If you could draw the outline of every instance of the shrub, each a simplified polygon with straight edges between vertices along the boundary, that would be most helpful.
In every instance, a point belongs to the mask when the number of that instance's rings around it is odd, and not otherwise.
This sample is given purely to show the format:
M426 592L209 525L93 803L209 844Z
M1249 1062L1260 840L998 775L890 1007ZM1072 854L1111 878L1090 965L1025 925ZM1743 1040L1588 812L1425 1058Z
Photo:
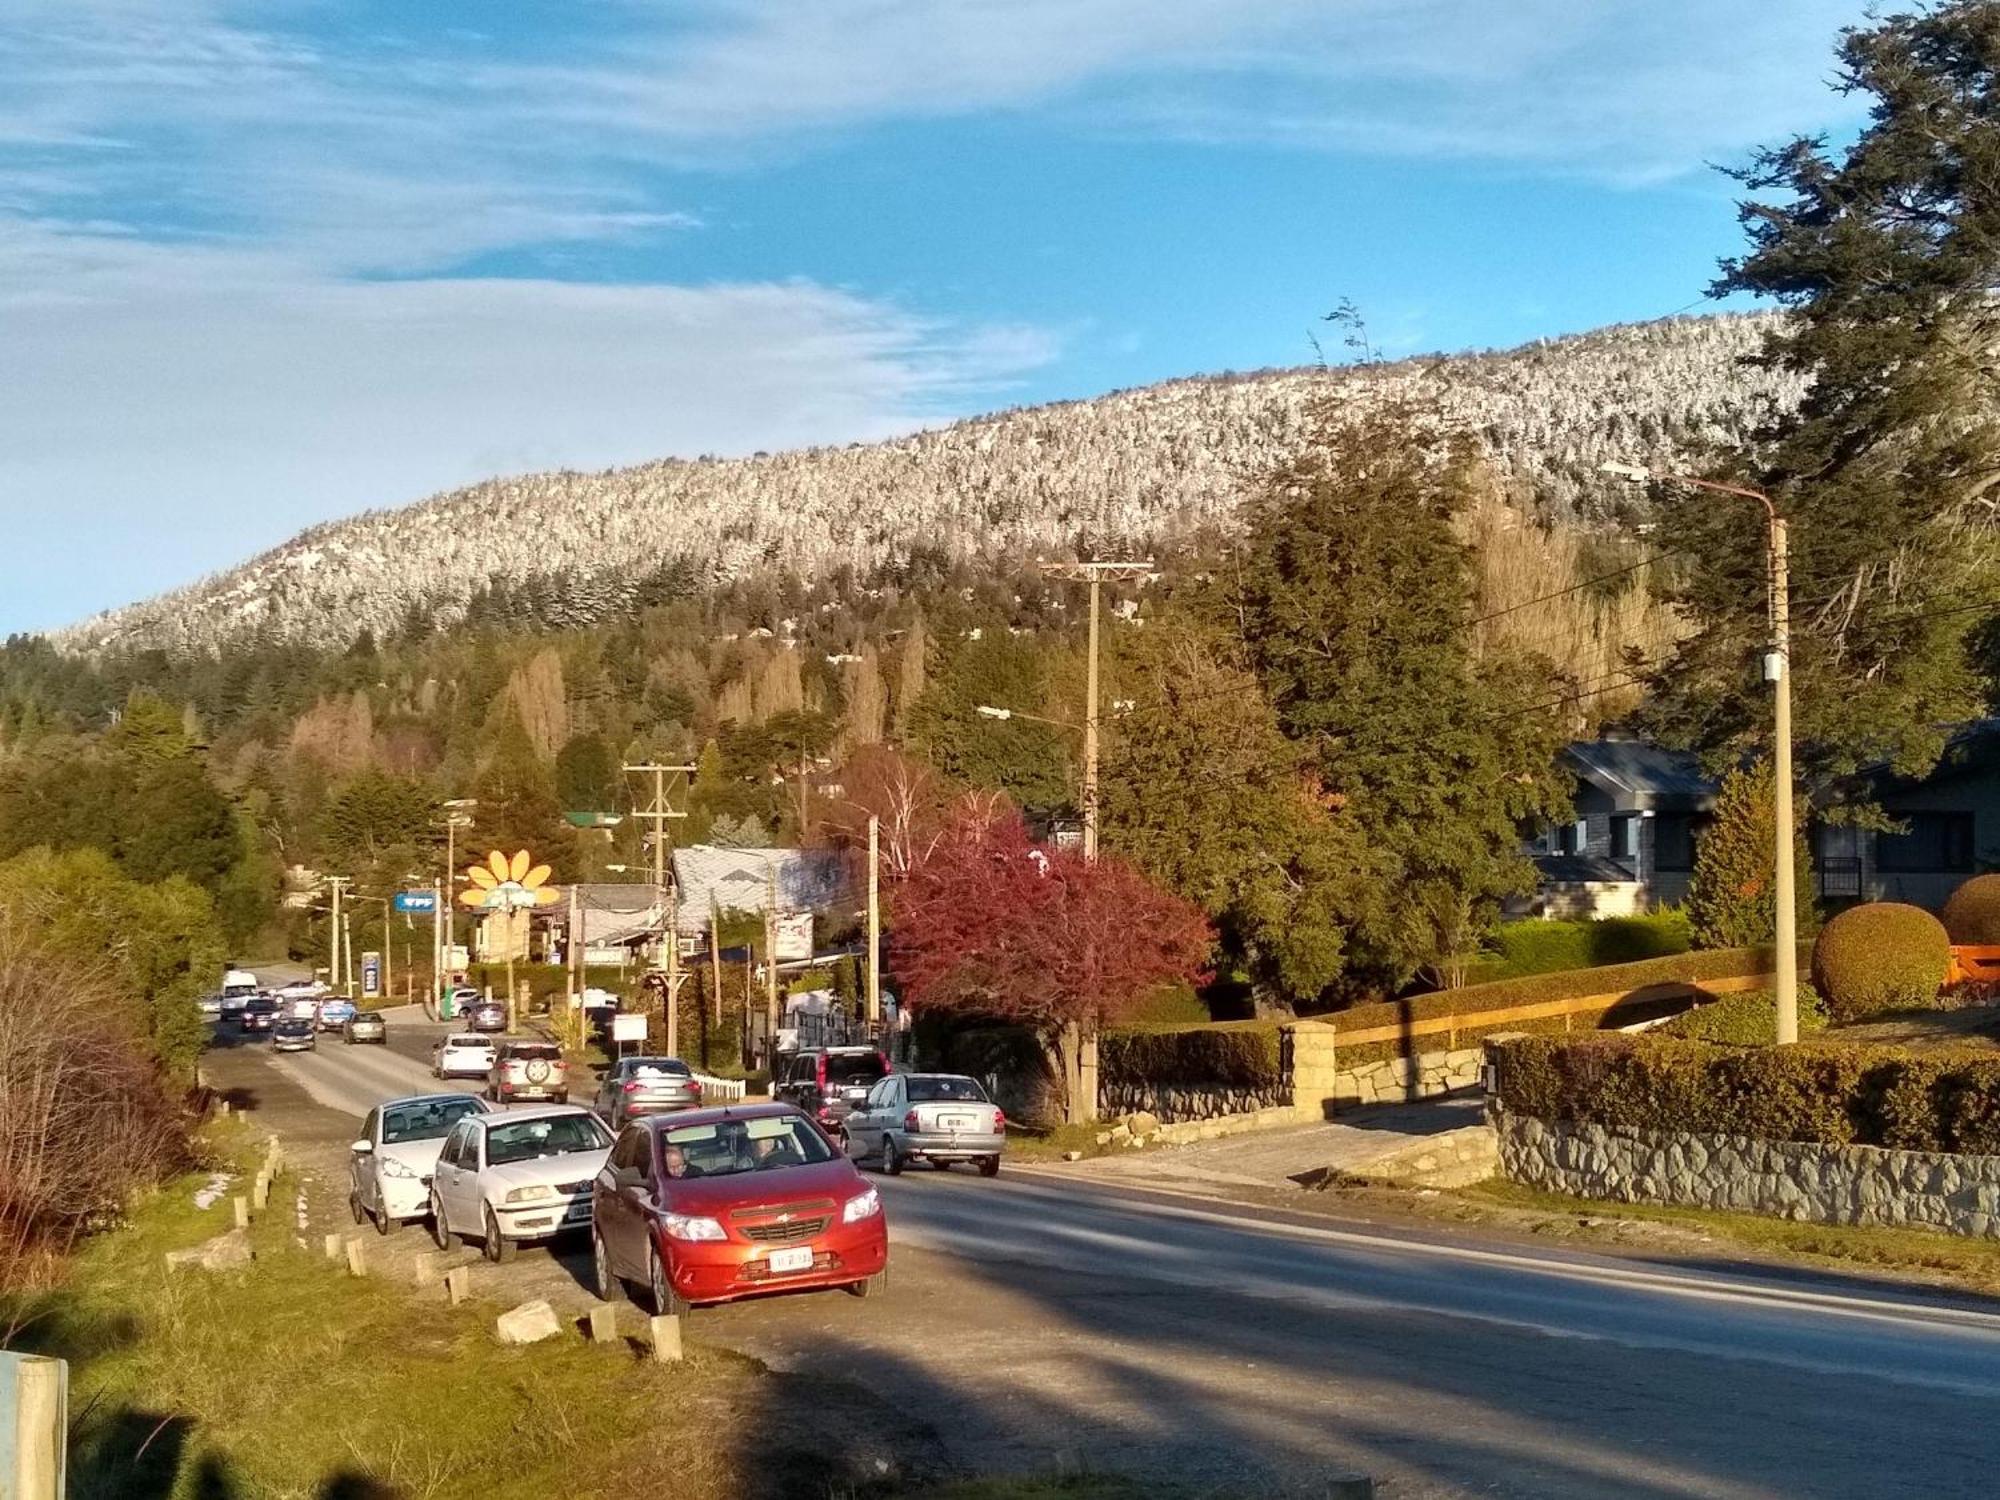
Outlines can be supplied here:
M1252 1089L1275 1089L1283 1084L1280 1026L1274 1021L1248 1021L1190 1026L1123 1026L1105 1030L1100 1041L1100 1072L1103 1083L1126 1085L1207 1085Z
M1935 1006L1948 969L1950 942L1942 922L1921 908L1895 903L1868 903L1844 911L1830 921L1813 946L1812 981L1835 1021L1849 1021L1900 1007Z
M1753 991L1728 996L1696 1006L1653 1030L1650 1034L1736 1045L1773 1045L1776 1039L1776 1010L1772 991ZM1815 991L1803 984L1798 991L1797 1005L1799 1034L1803 1036L1824 1030L1829 1023L1825 1006Z
M1952 943L1970 945L2000 945L2000 874L1985 874L1974 877L1958 886L1946 903L1943 913L1943 922Z
M1659 1037L1597 1036L1586 1038L1520 1037L1494 1043L1499 1100L1510 1110L1544 1119L1590 1122L1614 1128L1725 1134L1836 1145L1855 1144L1937 1152L2000 1153L2000 1057L1985 1052L1912 1054L1901 1049L1817 1043L1780 1048L1733 1048Z
M1686 904L1696 940L1702 947L1734 947L1773 941L1777 911L1772 856L1776 836L1775 779L1771 763L1767 760L1725 775L1716 800L1714 822L1699 840ZM1801 819L1794 836L1795 913L1799 933L1809 934L1813 927L1812 867Z
M1213 1019L1208 1007L1189 984L1162 986L1140 1002L1124 1022L1129 1025L1205 1025Z
M1486 939L1495 956L1475 963L1470 969L1470 982L1481 983L1507 978L1631 962L1686 952L1692 945L1691 929L1685 914L1676 908L1650 915L1589 920L1526 920L1502 924Z

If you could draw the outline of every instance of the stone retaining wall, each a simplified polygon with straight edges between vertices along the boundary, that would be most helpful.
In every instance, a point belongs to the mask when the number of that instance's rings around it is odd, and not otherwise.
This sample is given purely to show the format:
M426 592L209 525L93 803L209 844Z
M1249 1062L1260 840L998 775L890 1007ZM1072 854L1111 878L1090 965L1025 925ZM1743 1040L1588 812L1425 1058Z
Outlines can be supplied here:
M1483 1047L1475 1046L1353 1063L1344 1061L1335 1027L1322 1022L1300 1022L1288 1027L1292 1096L1300 1120L1323 1120L1344 1106L1413 1101L1479 1085L1484 1056Z
M1290 1092L1281 1088L1262 1090L1202 1085L1145 1084L1104 1084L1100 1091L1100 1113L1107 1118L1134 1113L1150 1114L1167 1123L1199 1122L1234 1116L1290 1105Z
M2000 1157L1961 1155L1604 1127L1591 1123L1551 1122L1507 1111L1491 1100L1487 1112L1497 1131L1500 1171L1509 1179L1544 1190L1605 1200L1661 1203L1768 1214L1793 1220L1849 1225L1926 1227L1971 1237L2000 1239Z
M1492 1126L1482 1123L1421 1137L1339 1172L1340 1176L1356 1181L1416 1188L1460 1188L1492 1178L1499 1164L1496 1133Z

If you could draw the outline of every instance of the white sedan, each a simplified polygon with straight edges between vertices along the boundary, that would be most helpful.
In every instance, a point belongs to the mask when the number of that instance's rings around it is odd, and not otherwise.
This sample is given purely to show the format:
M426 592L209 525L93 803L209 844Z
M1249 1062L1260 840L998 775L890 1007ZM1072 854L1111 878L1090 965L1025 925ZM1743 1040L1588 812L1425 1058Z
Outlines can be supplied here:
M612 1142L608 1131L590 1112L574 1105L466 1115L452 1127L434 1169L429 1203L435 1239L440 1249L454 1249L468 1238L478 1238L489 1261L509 1261L520 1242L545 1239L591 1226L591 1183L607 1159Z
M495 1061L495 1045L489 1037L472 1033L449 1034L436 1044L433 1050L432 1073L439 1079L455 1077L477 1077L483 1079L489 1075Z
M451 1127L468 1114L484 1113L486 1106L476 1095L445 1093L390 1099L368 1112L360 1138L352 1143L350 1158L350 1207L356 1224L371 1219L380 1234L389 1235L404 1222L424 1217L429 1211L429 1187L437 1158Z

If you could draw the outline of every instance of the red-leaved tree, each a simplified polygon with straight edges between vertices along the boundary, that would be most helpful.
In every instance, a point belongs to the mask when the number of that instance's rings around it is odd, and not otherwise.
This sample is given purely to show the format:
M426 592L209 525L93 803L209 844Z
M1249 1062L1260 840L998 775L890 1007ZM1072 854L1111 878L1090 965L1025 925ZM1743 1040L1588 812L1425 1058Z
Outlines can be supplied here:
M1079 853L1036 845L1015 810L990 799L967 799L928 855L892 893L890 955L911 1007L1018 1022L1032 1031L1062 1088L1068 1120L1077 1124L1095 1117L1097 1100L1085 1097L1080 1070L1083 1047L1102 1026L1128 1016L1147 994L1166 982L1197 980L1211 950L1214 935L1201 909L1153 884L1125 862L1107 855L1090 864Z

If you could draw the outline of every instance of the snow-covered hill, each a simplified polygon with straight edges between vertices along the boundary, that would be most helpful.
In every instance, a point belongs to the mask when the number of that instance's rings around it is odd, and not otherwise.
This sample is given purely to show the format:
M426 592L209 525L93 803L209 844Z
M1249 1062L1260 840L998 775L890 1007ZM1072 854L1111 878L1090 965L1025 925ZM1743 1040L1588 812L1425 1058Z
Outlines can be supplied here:
M925 547L961 555L1066 549L1083 537L1167 541L1194 528L1229 523L1248 482L1297 449L1314 401L1365 402L1418 382L1435 382L1449 410L1478 433L1504 474L1550 516L1596 519L1617 496L1594 471L1604 459L1655 462L1734 436L1799 393L1791 381L1743 365L1767 325L1761 316L1727 316L1615 327L1509 351L1334 370L1306 369L1178 380L1079 402L1005 412L886 442L734 460L670 460L597 473L555 472L492 480L407 506L319 526L239 567L172 593L87 620L59 637L71 650L123 645L208 650L250 634L341 645L365 628L392 632L416 609L448 624L493 580L555 582L564 620L579 622L624 610L643 576L678 557L719 579L774 565L813 574L848 563L864 574Z

